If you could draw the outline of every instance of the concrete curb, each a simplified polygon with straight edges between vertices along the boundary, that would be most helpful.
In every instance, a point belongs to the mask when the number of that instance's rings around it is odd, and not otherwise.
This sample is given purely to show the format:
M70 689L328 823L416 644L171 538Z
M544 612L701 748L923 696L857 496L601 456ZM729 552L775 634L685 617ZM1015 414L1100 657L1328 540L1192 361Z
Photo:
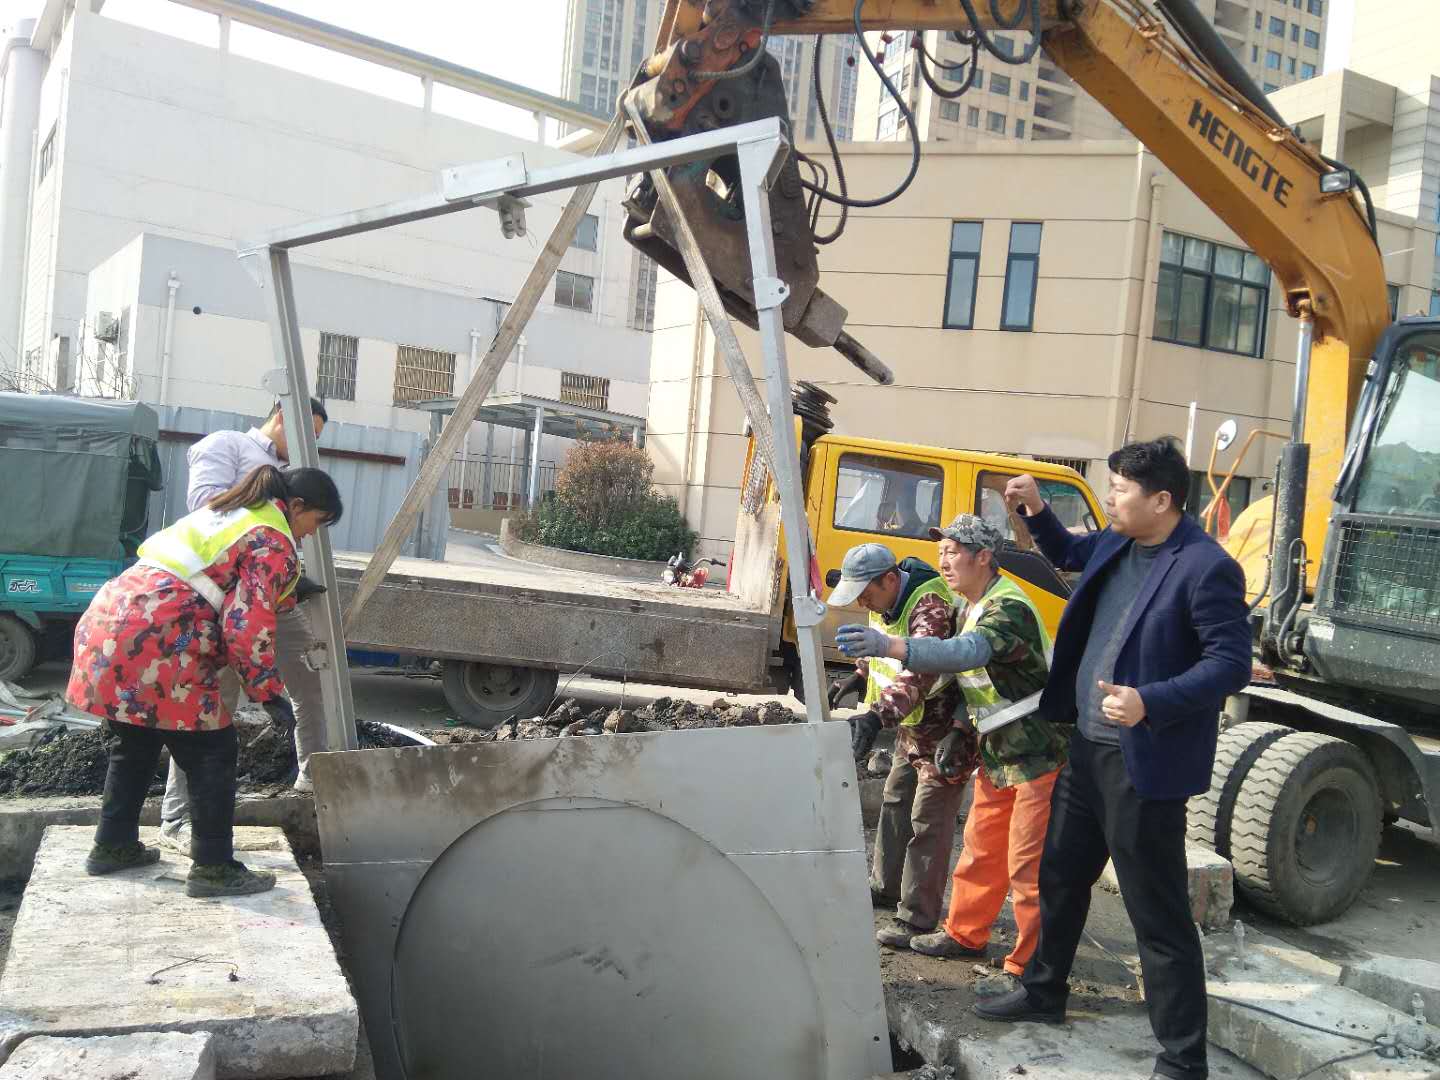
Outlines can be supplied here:
M533 563L643 583L660 584L666 566L664 562L611 557L556 548L524 542L513 534L511 519L506 519L502 524L499 542L500 549L508 556Z
M1186 850L1189 895L1193 920L1206 930L1222 929L1230 924L1234 897L1234 880L1233 867L1229 861L1209 849L1187 843ZM1110 892L1119 893L1120 889L1113 863L1107 863L1099 884Z
M148 1080L215 1080L216 1070L212 1036L203 1032L137 1032L118 1036L69 1037L36 1036L23 1041L0 1069L0 1080L51 1080L60 1076L67 1080L114 1080L121 1077L144 1077Z

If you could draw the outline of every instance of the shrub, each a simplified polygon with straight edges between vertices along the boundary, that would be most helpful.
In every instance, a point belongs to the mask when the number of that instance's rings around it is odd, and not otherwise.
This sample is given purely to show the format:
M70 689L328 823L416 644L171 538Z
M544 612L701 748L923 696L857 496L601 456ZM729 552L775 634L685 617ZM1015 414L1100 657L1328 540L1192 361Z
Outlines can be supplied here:
M571 449L558 473L554 495L516 524L519 536L526 541L564 549L632 559L665 560L679 551L692 551L698 539L683 518L674 499L653 490L653 464L644 451L622 442L583 442Z

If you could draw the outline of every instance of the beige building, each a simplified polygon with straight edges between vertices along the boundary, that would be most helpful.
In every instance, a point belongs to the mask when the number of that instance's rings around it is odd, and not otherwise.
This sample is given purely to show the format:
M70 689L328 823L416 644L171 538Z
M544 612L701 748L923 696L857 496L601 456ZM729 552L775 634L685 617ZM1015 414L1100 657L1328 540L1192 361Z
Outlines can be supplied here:
M906 195L884 208L852 214L845 236L820 252L824 287L850 311L850 331L895 369L895 386L875 387L832 350L812 350L788 340L791 378L813 380L835 396L836 432L881 439L1063 459L1082 468L1103 495L1106 454L1128 437L1185 436L1189 403L1197 403L1193 461L1202 464L1219 423L1234 417L1241 439L1218 462L1226 470L1250 429L1288 430L1297 333L1268 270L1201 202L1133 141L1044 143L1012 140L965 147L928 144L918 177ZM664 279L658 290L647 439L660 483L677 497L711 553L725 550L732 536L746 439L740 406L689 287ZM1435 269L1436 225L1380 209L1380 244L1403 311L1427 302ZM844 147L852 192L885 191L906 171L910 151L904 144L877 142ZM1273 468L1276 442L1259 440L1238 467L1233 507L1259 496ZM762 364L757 337L741 330L757 378Z
M1041 52L1022 64L1006 64L982 49L974 84L959 98L951 101L935 93L920 75L910 33L867 35L891 80L915 115L920 136L923 140L972 142L986 137L1025 141L1126 138L1124 128ZM1196 5L1267 93L1316 76L1321 67L1328 14L1327 0L1199 0ZM908 140L908 129L892 96L862 57L856 107L855 138ZM919 34L928 55L947 67L965 64L971 51L940 31ZM968 68L930 67L931 78L944 90L954 91L968 79ZM1028 46L1028 32L995 34L996 44L1018 58Z

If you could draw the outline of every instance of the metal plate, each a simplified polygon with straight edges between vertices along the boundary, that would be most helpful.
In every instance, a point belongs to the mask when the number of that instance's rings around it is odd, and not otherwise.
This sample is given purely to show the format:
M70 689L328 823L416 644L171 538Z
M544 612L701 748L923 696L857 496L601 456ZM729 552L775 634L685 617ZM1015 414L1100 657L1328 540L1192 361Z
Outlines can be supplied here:
M318 755L312 765L326 871L381 1080L392 1077L540 1076L750 1078L761 1076L848 1080L889 1069L889 1049L874 946L855 775L843 723L602 737Z

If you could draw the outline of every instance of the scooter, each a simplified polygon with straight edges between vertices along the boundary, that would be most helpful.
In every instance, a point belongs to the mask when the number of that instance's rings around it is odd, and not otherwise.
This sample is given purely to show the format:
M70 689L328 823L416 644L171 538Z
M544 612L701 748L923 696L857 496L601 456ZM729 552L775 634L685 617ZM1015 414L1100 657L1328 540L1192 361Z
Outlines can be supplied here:
M700 559L691 564L686 561L685 552L682 551L668 560L666 567L662 574L663 583L683 588L703 588L709 579L711 566L726 567L726 562L708 558Z

